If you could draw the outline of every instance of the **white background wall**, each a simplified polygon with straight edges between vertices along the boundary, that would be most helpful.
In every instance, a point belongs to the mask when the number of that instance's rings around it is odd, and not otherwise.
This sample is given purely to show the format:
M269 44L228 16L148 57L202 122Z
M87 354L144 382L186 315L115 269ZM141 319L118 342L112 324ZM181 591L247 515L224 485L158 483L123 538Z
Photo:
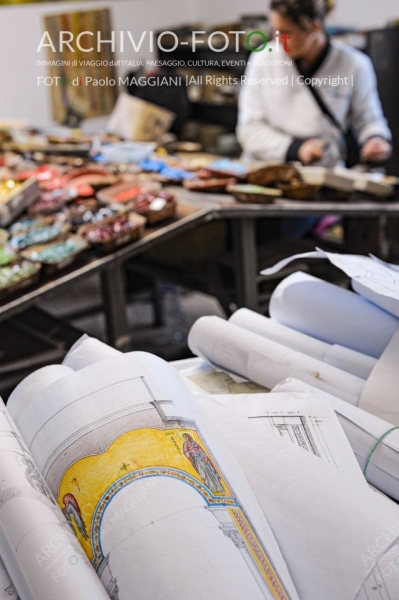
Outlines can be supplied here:
M8 118L21 119L38 126L48 123L51 117L50 98L50 89L37 85L37 77L48 75L46 67L37 66L37 60L48 60L45 47L40 53L36 52L44 31L43 15L87 9L110 7L112 12L113 28L117 30L131 31L135 41L139 40L143 31L160 30L194 20L197 15L197 0L109 0L90 2L54 2L24 5L13 7L0 7L0 120ZM147 57L135 53L132 47L130 53L126 42L125 52L116 58L127 60L139 60ZM123 75L130 68L122 68L119 75Z
M36 60L47 60L45 49L40 53L35 52L43 32L43 15L75 10L111 7L114 30L131 30L135 40L140 38L142 31L164 29L190 21L199 20L206 23L220 23L233 21L244 13L261 13L266 10L270 0L101 0L81 2L54 2L8 7L0 6L0 66L1 82L0 105L0 119L9 118L17 118L26 120L32 124L41 125L49 122L51 113L50 104L50 90L37 86L37 77L47 75L47 67L37 67ZM377 28L385 25L388 20L399 16L399 7L396 0L337 0L338 6L330 19L330 23L368 28ZM127 48L120 58L131 60L142 58Z

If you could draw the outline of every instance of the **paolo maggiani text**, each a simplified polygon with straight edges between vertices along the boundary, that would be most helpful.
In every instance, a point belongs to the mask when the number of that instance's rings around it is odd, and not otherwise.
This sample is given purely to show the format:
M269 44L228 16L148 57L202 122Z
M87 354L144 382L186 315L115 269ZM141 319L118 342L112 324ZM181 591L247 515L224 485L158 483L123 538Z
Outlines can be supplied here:
M240 77L228 76L199 75L197 76L172 76L130 77L108 78L98 79L90 77L77 77L73 79L66 77L37 77L37 84L40 86L60 86L64 87L69 86L77 87L86 86L96 87L117 86L135 86L168 87L186 85L211 85L219 87L223 86L250 85L285 85L287 86L297 84L302 85L323 86L325 85L334 87L344 85L349 85L351 82L349 76L342 77L306 78L302 75L293 75L281 77L261 77L253 78L244 75Z

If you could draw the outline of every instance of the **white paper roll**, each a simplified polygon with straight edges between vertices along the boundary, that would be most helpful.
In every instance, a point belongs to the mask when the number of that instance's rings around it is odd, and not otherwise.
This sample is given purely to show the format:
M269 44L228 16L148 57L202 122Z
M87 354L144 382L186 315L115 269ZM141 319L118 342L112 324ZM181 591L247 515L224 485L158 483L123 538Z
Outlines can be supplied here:
M332 345L285 326L272 319L263 316L247 309L243 308L235 312L229 320L232 323L254 333L312 357L366 380L377 362L376 360L366 355L338 345Z
M193 353L204 358L218 367L227 371L249 379L267 388L271 389L281 381L289 377L294 377L307 383L337 396L353 404L357 403L365 383L363 379L359 378L311 357L264 338L258 335L243 329L218 317L202 317L195 323L190 332L188 342L190 348Z
M371 375L366 383L361 395L359 403L359 407L368 412L390 423L395 426L399 426L399 404L398 400L399 378L399 332L397 332L392 339L383 353Z
M376 358L379 358L395 332L399 329L399 319L382 310L357 294L298 271L281 282L274 292L270 302L270 314L273 319L289 327L328 343L341 345Z
M243 308L237 311L230 317L229 322L276 342L320 360L324 360L325 354L331 346L327 343L316 339L296 331L285 326L275 320L265 317L247 309Z
M335 344L330 346L324 358L325 362L331 365L344 370L361 378L367 380L378 361L378 360L360 352L355 351L340 345Z

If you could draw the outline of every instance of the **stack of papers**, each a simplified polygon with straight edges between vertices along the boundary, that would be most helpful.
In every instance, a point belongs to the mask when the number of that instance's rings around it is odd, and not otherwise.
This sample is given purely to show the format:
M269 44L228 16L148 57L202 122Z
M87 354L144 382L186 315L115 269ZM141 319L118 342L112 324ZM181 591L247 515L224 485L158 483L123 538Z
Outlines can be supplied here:
M131 600L132 594L140 600L161 597L166 600L189 596L201 600L211 597L258 600L300 600L286 561L266 516L247 478L218 431L206 416L191 392L174 368L155 356L143 353L120 354L86 337L73 347L62 366L46 368L35 373L19 385L10 398L7 408L0 406L0 556L4 564L4 575L23 600L83 600L92 599Z
M286 392L302 395L300 400L318 399L329 404L334 410L360 467L371 484L390 497L399 500L399 428L399 403L396 395L399 384L398 364L399 350L399 267L387 264L372 257L343 256L324 253L318 250L300 257L327 258L352 277L353 292L299 272L289 276L279 284L272 296L270 304L271 319L244 309L238 310L227 322L215 317L204 317L195 323L189 335L189 344L192 351L219 370L225 371L233 378L242 378L271 390L279 390L282 382L296 380L296 386ZM269 275L286 265L295 256L264 272ZM287 437L292 429L282 427L279 431ZM195 382L191 373L190 382Z
M131 600L132 592L137 600L186 598L204 600L213 597L236 600L398 600L399 581L399 505L391 499L399 500L399 410L395 393L398 388L399 322L396 301L395 268L367 258L375 266L377 284L349 260L355 293L298 273L280 283L272 298L270 319L242 308L228 321L215 317L203 317L193 325L188 344L198 358L175 367L148 353L123 354L86 335L71 348L62 365L49 365L26 378L11 395L7 408L0 403L0 599L18 594L22 600L87 599ZM381 282L388 268L391 282L385 288Z

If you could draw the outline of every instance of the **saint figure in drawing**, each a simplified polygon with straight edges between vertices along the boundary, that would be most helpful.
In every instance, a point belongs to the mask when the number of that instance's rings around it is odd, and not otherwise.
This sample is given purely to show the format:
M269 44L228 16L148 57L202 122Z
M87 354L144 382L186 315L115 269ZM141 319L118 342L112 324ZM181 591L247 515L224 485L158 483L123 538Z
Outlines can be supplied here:
M72 494L68 493L63 497L63 503L65 508L61 509L64 515L70 524L72 524L72 518L80 533L85 540L89 540L87 533L86 528L81 512L79 505L75 497Z
M224 491L221 481L217 472L211 461L198 443L194 440L192 436L185 432L182 436L184 440L183 449L183 453L192 465L211 492L215 493L223 493Z

